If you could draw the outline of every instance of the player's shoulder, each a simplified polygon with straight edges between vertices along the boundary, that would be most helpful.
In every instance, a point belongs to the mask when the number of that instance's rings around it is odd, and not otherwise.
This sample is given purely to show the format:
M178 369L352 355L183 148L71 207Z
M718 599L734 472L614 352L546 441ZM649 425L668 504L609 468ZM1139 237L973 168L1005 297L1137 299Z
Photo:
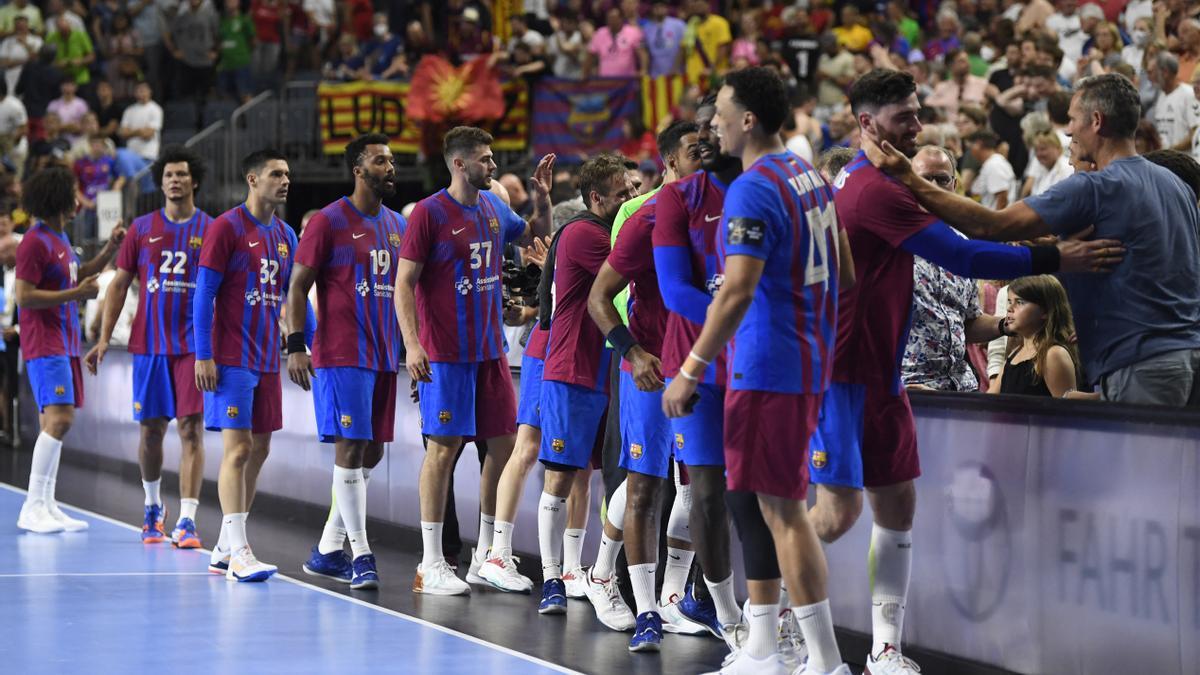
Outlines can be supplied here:
M137 216L131 223L128 234L137 237L143 236L151 230L158 214L160 210L156 210Z
M52 244L45 235L42 226L36 226L29 229L25 235L21 238L17 248L18 257L36 252L49 250Z

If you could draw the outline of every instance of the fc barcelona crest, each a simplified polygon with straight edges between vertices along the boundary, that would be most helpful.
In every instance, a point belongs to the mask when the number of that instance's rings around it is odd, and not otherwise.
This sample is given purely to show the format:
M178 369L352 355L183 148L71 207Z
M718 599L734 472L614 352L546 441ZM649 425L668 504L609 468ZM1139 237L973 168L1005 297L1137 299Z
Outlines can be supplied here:
M200 248L202 244L202 236L191 236L189 239L188 244L190 248Z
M682 450L684 447L684 437L682 433L675 433L675 445L678 450Z
M349 415L341 415L340 419L340 423L343 428L349 428L352 424L352 417Z
M397 247L401 246L402 241L400 235L394 232L389 234L388 239L391 246Z
M277 247L277 252L281 258L287 258L290 250L286 243L279 243Z
M140 413L142 410L142 404L139 402L134 401L133 405L133 409L135 413Z
M438 418L440 423L445 424L449 423L452 419L452 415L450 411L446 410L439 411Z
M494 217L489 217L488 221L490 230L494 233L498 233L500 229L498 219Z
M635 460L640 459L643 455L643 445L636 443L630 443L630 454L631 458Z
M557 453L562 453L565 449L565 441L562 439L553 439L551 445L553 451Z
M55 395L60 397L65 395L65 385L56 385L54 391Z
M233 405L227 407L226 413L229 418L237 418L239 413L237 406L231 406Z
M812 466L817 469L823 469L827 464L827 452L818 450L812 452L811 461Z

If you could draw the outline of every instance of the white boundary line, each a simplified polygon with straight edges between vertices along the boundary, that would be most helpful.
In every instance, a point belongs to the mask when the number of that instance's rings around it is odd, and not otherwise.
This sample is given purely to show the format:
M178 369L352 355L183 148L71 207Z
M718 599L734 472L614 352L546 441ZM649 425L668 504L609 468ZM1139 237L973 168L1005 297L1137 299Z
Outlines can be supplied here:
M283 574L275 574L277 578L307 589L438 631L537 665L559 673L574 675L582 675L578 672L544 660L432 622L329 590ZM140 533L141 529L135 526L87 509L59 502L59 506L64 506L85 515L122 528ZM27 494L26 490L0 481L0 487L19 494ZM203 553L212 553L207 549L188 549ZM36 576L32 575L0 575L0 577L9 576ZM171 573L181 575L189 575L193 573ZM212 576L209 572L197 573ZM55 573L47 576L60 576ZM129 573L134 575L143 573Z
M212 573L204 572L122 572L56 573L50 573L0 574L0 579L10 578L77 577L167 577L200 576L210 577Z

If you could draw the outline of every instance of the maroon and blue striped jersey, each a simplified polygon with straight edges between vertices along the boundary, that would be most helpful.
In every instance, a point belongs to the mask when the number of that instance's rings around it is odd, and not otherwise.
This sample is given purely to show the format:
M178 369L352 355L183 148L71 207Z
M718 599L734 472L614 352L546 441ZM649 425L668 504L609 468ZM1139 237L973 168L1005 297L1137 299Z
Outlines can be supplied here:
M64 291L77 287L80 261L72 249L67 235L38 222L23 236L16 253L16 278L29 283L39 290ZM46 356L64 356L77 357L81 355L81 336L78 302L73 301L54 307L34 309L19 308L22 356L26 361Z

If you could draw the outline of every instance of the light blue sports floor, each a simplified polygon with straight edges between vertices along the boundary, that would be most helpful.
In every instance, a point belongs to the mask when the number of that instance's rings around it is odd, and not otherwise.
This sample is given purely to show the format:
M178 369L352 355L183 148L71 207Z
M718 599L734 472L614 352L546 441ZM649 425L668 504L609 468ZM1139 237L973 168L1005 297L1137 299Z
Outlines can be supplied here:
M0 482L0 673L277 673L489 673L518 675L571 671L478 639L278 574L266 583L237 584L207 572L208 552L176 550L169 546L144 546L131 532L139 529L62 503L66 511L89 522L88 532L41 535L22 532L15 525L25 492Z

